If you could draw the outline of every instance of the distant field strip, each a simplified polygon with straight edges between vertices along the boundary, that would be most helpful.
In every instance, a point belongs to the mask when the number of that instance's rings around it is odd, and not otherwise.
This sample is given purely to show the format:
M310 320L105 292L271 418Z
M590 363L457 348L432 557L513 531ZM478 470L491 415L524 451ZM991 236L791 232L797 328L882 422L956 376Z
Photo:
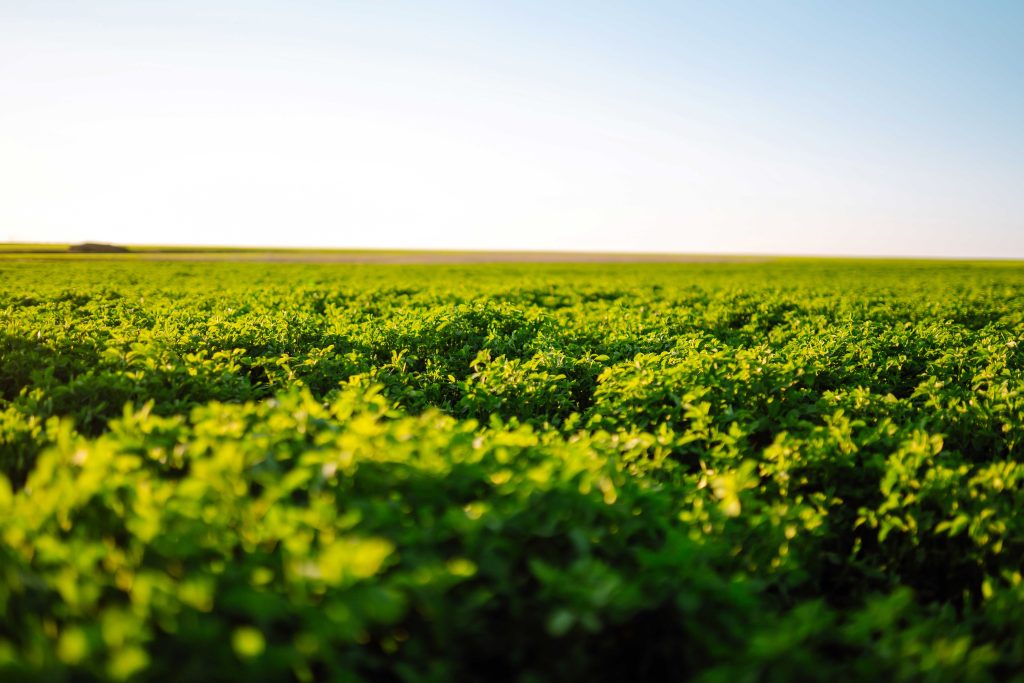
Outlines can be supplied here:
M33 260L46 258L173 261L216 261L314 263L428 264L547 263L704 263L755 262L771 260L771 257L718 255L680 254L517 251L347 251L311 250L205 249L192 251L184 249L132 248L129 253L69 254L66 247L5 245L0 251L0 258L12 259L19 258Z

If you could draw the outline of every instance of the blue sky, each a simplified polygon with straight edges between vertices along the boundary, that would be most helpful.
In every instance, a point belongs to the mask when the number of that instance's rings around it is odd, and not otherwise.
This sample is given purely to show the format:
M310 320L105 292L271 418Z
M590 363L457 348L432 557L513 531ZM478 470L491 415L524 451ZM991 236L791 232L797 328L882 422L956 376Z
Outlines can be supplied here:
M1024 2L711 2L693 3L517 2L116 2L0 2L0 240L407 248L536 249L690 252L1024 257Z

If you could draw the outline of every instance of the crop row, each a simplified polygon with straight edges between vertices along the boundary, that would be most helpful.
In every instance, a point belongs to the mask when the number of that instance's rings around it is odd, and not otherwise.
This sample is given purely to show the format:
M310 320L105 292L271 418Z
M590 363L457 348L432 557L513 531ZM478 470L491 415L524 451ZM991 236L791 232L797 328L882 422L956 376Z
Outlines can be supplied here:
M1017 512L1024 504L1024 270L1004 265L789 263L695 266L417 268L87 263L47 265L0 263L0 471L0 607L0 671L14 677L187 680L513 680L661 678L718 680L1005 680L1024 671L1024 519Z

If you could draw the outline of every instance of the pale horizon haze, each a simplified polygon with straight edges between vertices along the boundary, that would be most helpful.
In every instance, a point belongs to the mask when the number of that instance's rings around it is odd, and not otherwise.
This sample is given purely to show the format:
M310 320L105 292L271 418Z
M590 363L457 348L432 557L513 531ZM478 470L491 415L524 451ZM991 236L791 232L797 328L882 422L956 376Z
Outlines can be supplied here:
M1024 254L1024 2L526 2L102 1L0 1L0 241L414 249L480 249L1023 258Z

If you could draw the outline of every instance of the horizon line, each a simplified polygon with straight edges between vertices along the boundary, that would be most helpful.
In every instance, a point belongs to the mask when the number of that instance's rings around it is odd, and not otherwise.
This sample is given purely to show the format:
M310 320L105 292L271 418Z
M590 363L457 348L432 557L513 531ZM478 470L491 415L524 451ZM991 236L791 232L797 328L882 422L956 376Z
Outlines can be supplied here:
M50 250L56 248L90 244L125 248L124 256L151 253L275 253L373 254L388 255L412 254L439 255L451 254L468 255L580 256L615 257L702 259L730 258L741 259L818 259L863 260L982 261L1024 261L1024 256L967 256L898 254L755 252L702 252L631 250L504 248L472 248L406 247L402 248L368 247L309 246L250 244L123 243L94 240L70 242L0 241L0 254L66 254L72 256L118 256L117 252L99 253L82 253ZM17 247L25 250L8 250L3 247ZM29 247L40 247L36 251Z

